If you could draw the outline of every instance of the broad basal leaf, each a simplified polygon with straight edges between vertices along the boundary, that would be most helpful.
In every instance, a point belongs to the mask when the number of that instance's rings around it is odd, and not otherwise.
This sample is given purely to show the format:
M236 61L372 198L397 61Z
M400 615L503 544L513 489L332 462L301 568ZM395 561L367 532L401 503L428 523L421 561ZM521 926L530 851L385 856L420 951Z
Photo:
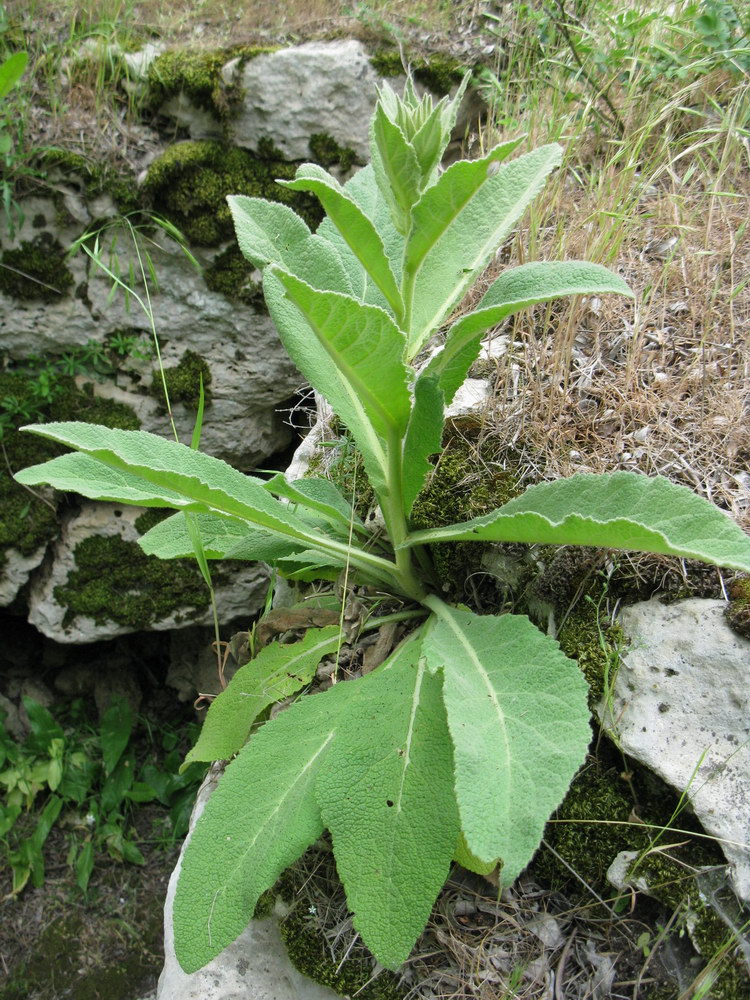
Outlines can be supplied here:
M534 486L493 513L460 524L413 533L406 541L407 545L448 541L511 541L548 544L572 544L653 552L690 558L750 573L750 539L729 516L685 487L674 484L662 477L650 477L622 471L607 475L578 474L566 479Z
M193 761L211 761L229 759L245 744L253 724L260 714L271 705L294 694L312 681L318 664L323 657L336 652L342 641L339 626L333 626L307 630L303 639L289 644L272 643L260 650L256 657L236 672L225 689L211 702L198 741L185 757L185 766Z
M372 221L348 195L330 174L322 168L313 164L306 164L299 167L294 181L280 181L284 186L294 190L310 191L318 197L327 214L366 271L381 291L395 315L400 318L404 310L399 289L392 271L381 239Z
M422 653L431 669L444 669L443 693L454 750L456 796L467 849L482 862L502 861L502 882L508 886L527 865L539 845L546 821L562 799L585 756L591 736L587 703L587 685L576 663L563 655L555 641L543 634L523 615L480 616L430 598L427 602L439 618L426 632Z
M331 746L321 766L315 787L324 825L331 831L338 872L343 882L356 929L380 963L394 970L407 958L448 875L458 833L458 819L453 792L451 748L440 691L440 677L428 674L419 659L419 638L404 644L383 667L360 682L360 696L343 711Z
M269 562L305 548L306 543L255 528L243 521L211 514L193 514L193 518L201 538L205 556L209 559L234 559ZM139 544L145 553L164 559L179 558L192 558L195 552L183 512L178 512L160 522L146 532L139 540Z
M632 296L632 292L621 278L600 265L584 262L535 262L504 271L493 283L475 310L459 319L448 332L443 350L430 361L423 374L437 377L447 403L451 401L478 355L482 334L511 315L535 304L566 295L615 293Z
M263 726L226 770L187 843L175 897L173 915L176 954L182 968L190 974L208 963L242 932L250 920L260 895L322 834L323 825L314 795L314 783L321 763L331 743L341 709L345 705L350 684L340 684L321 694L303 699Z
M409 316L409 356L413 357L436 328L444 322L449 312L463 297L543 185L548 174L560 163L562 152L558 145L545 146L496 167L519 143L515 141L500 145L478 161L460 161L447 169L435 185L427 189L413 212L413 229L407 245L404 267L404 295Z
M417 380L414 387L414 403L404 442L403 453L402 489L404 500L404 512L409 515L415 499L423 487L427 476L432 467L428 460L429 456L440 452L442 444L443 414L443 395L436 379L423 374Z

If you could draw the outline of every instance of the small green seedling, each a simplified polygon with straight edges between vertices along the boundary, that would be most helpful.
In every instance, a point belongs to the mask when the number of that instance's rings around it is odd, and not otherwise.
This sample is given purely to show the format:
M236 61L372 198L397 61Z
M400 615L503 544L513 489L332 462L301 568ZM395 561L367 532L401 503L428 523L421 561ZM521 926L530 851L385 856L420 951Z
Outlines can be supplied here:
M523 615L482 615L446 603L431 577L425 548L442 541L515 542L642 549L750 571L750 539L721 511L680 485L625 472L542 483L489 514L460 524L413 531L409 515L441 445L444 412L478 356L482 334L519 310L569 294L631 293L621 278L590 262L532 263L502 272L474 309L450 324L448 320L562 158L560 147L551 144L511 159L521 140L500 143L480 158L439 169L463 92L436 105L407 86L403 99L384 86L371 125L371 163L343 186L319 166L302 165L288 188L316 193L328 215L314 234L288 206L247 197L230 198L239 246L262 273L266 301L289 355L314 388L325 396L355 441L382 512L386 532L370 533L332 482L320 478L261 481L200 452L149 434L76 423L36 425L27 429L78 450L18 474L25 485L45 483L101 500L174 508L177 512L142 536L143 550L165 558L193 556L196 527L207 559L262 559L284 572L330 579L346 568L350 579L402 602L401 616L419 623L382 665L366 675L305 698L258 726L268 705L308 687L323 656L335 654L343 639L338 624L308 629L302 641L265 646L213 703L191 760L233 759L205 809L186 850L174 905L176 955L186 972L203 967L244 930L262 893L328 828L356 928L381 964L394 969L407 958L455 859L480 872L500 863L503 884L510 884L533 858L549 815L558 806L586 753L591 736L585 682L577 665ZM413 364L429 340L447 325L444 342L425 367Z

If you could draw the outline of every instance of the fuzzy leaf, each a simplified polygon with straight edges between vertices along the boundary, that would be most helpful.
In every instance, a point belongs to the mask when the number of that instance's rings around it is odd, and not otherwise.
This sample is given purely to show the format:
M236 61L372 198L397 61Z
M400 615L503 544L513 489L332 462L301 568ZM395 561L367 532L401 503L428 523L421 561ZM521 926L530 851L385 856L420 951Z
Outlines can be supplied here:
M283 186L296 190L311 191L317 196L329 217L364 268L381 291L395 315L400 316L403 310L401 295L386 255L381 237L370 219L328 172L313 164L305 164L298 168L294 181L282 181Z
M393 224L399 233L406 236L412 207L419 197L420 168L415 151L398 125L389 119L380 101L370 126L370 148L373 171L383 198L389 207Z
M600 265L584 262L535 262L504 271L493 283L475 310L459 319L448 332L443 349L429 363L423 374L436 376L445 395L446 403L450 403L478 355L482 334L509 316L535 304L567 295L617 293L632 297L633 293L621 278Z
M193 518L200 535L205 556L209 559L233 559L272 562L279 557L289 555L304 548L305 542L296 542L285 537L255 528L240 520L209 514L194 514ZM194 557L191 537L183 513L179 512L165 519L147 531L139 540L139 544L145 553L164 559Z
M173 918L176 956L183 970L191 974L213 959L246 928L261 894L319 837L324 829L313 791L317 773L333 739L338 717L356 684L340 684L323 693L301 700L261 727L226 770L198 822L186 846L174 902Z
M502 859L502 882L509 886L526 866L539 845L547 819L561 801L584 757L591 738L587 700L587 685L576 663L566 657L552 639L544 635L523 615L479 616L432 598L427 601L440 618L426 633L422 649L430 669L444 669L443 693L454 750L456 795L466 847L481 863Z
M404 266L407 283L414 287L409 329L409 356L413 357L454 306L458 304L543 185L548 174L560 163L562 152L558 145L544 146L497 168L496 164L506 158L519 144L518 140L502 144L478 161L460 161L450 166L434 185L426 190L413 212L413 228L407 245Z
M262 271L270 264L278 264L290 270L315 288L336 290L348 294L352 292L351 282L337 251L329 242L311 234L303 220L287 206L261 199L238 195L227 198L232 215L239 246L244 256Z
M458 833L458 817L453 793L451 748L441 696L440 677L429 675L420 661L418 636L399 648L381 668L360 682L361 695L342 714L331 746L317 778L316 793L324 824L331 831L338 872L344 885L356 929L379 962L393 970L406 960L448 875Z
M211 703L197 743L186 756L183 768L193 761L211 761L229 759L244 745L257 718L269 706L294 694L312 681L318 664L323 657L335 652L342 641L339 626L334 625L323 628L307 630L303 639L289 644L272 643L260 650L256 657L237 671L226 688Z
M725 513L687 488L673 483L662 477L649 477L629 472L621 471L607 475L578 474L563 480L536 485L494 512L460 524L413 533L405 540L407 545L452 541L512 541L530 543L595 546L653 552L690 558L750 573L750 537Z
M414 403L404 442L403 455L403 482L404 512L409 515L415 499L423 487L427 476L433 468L428 460L429 456L440 452L442 443L443 415L443 395L438 385L437 380L423 374L417 379L414 389Z
M278 474L266 483L266 488L273 494L321 515L323 519L348 532L352 524L357 528L363 529L363 525L350 504L330 480L315 477L305 478L290 483L283 474Z
M146 432L121 430L75 422L32 425L24 429L77 449L84 454L63 456L18 472L15 478L26 485L47 483L59 489L73 490L91 498L174 508L201 513L209 512L233 516L315 547L320 539L267 492L262 481L239 472L221 460Z

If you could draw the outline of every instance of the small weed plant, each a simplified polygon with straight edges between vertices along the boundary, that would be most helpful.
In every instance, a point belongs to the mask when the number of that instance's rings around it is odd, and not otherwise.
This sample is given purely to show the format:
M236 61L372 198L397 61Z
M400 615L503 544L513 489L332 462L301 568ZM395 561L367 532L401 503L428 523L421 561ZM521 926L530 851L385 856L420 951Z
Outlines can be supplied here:
M529 263L501 272L472 311L450 318L562 159L555 143L511 158L522 140L503 142L478 159L439 169L463 91L434 105L408 85L403 98L384 86L371 123L371 163L343 186L318 166L303 165L287 187L316 194L328 215L314 234L288 206L240 196L230 199L239 246L262 274L265 297L287 351L312 386L327 399L355 441L386 526L372 533L333 484L322 478L262 481L192 448L154 436L79 423L50 423L28 429L76 450L16 475L26 485L45 483L101 500L173 508L176 512L141 538L143 550L160 556L263 559L288 576L347 581L369 589L375 610L367 626L408 621L412 629L379 668L303 698L259 726L271 705L309 688L322 657L336 657L344 640L345 608L338 623L308 628L299 642L266 644L215 699L188 762L232 759L196 827L185 853L173 911L178 960L188 972L204 966L244 930L259 897L327 828L357 930L382 965L396 969L407 957L455 860L479 873L500 865L502 884L510 884L531 860L548 820L584 759L591 738L585 681L577 665L523 615L477 615L444 600L430 570L429 547L440 542L516 542L638 549L750 571L750 538L720 510L682 486L632 473L582 475L534 486L492 513L450 526L413 530L409 516L441 445L444 414L478 355L483 333L528 306L571 294L631 293L621 277L587 262ZM444 341L425 365L417 363L429 341L445 328Z
M141 865L145 862L132 827L133 812L141 804L158 801L167 808L174 839L185 835L197 784L206 768L199 764L179 774L178 733L167 729L151 734L152 749L162 758L159 766L152 760L139 763L134 738L137 719L126 701L114 699L95 728L87 720L82 702L73 701L62 723L32 697L23 699L30 730L24 740L15 739L0 725L0 789L4 795L0 807L0 851L12 874L12 894L19 894L29 882L40 887L45 879L44 844L56 824L68 831L67 864L73 869L77 886L85 893L98 856L105 853L117 861Z

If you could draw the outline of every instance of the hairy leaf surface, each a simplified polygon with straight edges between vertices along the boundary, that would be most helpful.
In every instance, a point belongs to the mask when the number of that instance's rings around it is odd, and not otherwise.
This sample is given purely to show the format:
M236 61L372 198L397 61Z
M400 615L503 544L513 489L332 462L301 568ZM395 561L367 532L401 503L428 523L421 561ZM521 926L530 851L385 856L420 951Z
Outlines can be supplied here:
M199 532L206 559L234 559L271 562L278 558L304 549L306 543L302 541L296 542L288 538L252 527L244 521L212 514L193 514L194 522ZM149 529L138 541L145 554L155 555L163 559L193 557L194 551L184 514L179 511Z
M442 351L433 358L423 373L437 377L448 404L466 377L479 352L482 334L509 316L530 306L566 295L616 293L633 297L632 292L623 280L602 266L586 262L535 262L504 271L492 284L474 311L462 317L450 328Z
M449 167L436 183L426 191L414 210L412 234L407 245L404 270L414 288L409 326L409 356L413 357L431 334L460 301L543 185L548 174L560 163L562 152L558 145L544 146L495 168L518 144L516 140L497 147L479 161L460 161Z
M304 478L290 483L283 474L278 474L266 483L266 488L272 493L320 514L325 519L347 532L351 524L358 528L362 528L361 521L354 512L351 505L343 496L334 484L329 480L316 477Z
M446 541L511 541L548 544L572 544L653 552L690 558L750 573L750 539L732 519L712 504L686 488L661 477L649 477L624 471L607 475L578 474L563 480L535 485L494 512L460 524L413 533L406 541L408 545Z
M318 664L323 657L335 652L341 643L341 632L337 625L308 630L302 640L284 645L274 642L260 650L256 657L236 672L225 689L211 703L197 743L186 756L185 764L195 761L211 761L229 759L244 745L257 718L266 708L294 694L312 681Z
M317 772L332 741L340 712L355 685L341 684L321 694L300 701L263 726L227 768L205 808L186 847L176 892L173 913L176 955L183 969L190 974L210 962L246 928L261 894L322 834L323 825L313 791Z
M414 389L414 402L410 419L405 438L403 452L403 486L404 510L407 516L411 511L414 501L421 490L432 467L428 460L429 456L440 452L442 445L443 409L443 394L436 379L423 374L416 381Z
M438 676L428 674L420 660L419 638L407 641L380 669L362 680L360 697L341 716L332 745L320 769L315 789L325 826L331 831L337 864L357 930L380 963L395 969L407 958L447 877L458 834L458 818L453 791L452 756Z
M400 316L403 310L401 295L386 254L382 240L373 223L359 206L327 171L313 164L306 164L299 167L294 181L282 181L283 186L296 190L310 191L318 197L328 216L369 275L381 291L395 315Z
M438 614L438 621L428 629L422 647L429 668L444 670L443 693L454 750L455 789L466 846L482 863L502 859L502 881L508 886L528 864L537 848L550 813L559 805L584 757L591 738L587 700L587 685L577 664L563 654L555 641L541 633L524 615L480 616L431 598L428 603Z

